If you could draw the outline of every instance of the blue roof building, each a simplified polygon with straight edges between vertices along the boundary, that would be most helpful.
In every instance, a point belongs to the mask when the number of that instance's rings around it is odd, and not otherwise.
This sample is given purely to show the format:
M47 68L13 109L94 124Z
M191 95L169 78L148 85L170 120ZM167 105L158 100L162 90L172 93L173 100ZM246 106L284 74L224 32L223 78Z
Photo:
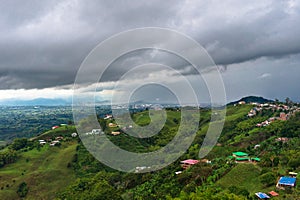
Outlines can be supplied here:
M294 177L281 177L278 182L277 185L277 186L282 187L287 186L294 187L296 183L296 178Z
M270 198L267 194L260 192L256 193L255 193L258 198L263 199L269 199Z

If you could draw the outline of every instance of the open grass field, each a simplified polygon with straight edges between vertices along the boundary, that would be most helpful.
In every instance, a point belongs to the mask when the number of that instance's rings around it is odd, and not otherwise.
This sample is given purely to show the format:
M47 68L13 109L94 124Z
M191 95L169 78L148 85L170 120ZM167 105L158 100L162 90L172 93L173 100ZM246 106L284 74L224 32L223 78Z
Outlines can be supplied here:
M260 172L260 168L257 166L249 163L245 163L245 164L240 163L235 167L228 173L218 181L217 180L217 184L224 188L228 188L231 186L237 186L241 188L247 189L252 194L259 191L268 191L268 188L264 188L259 179Z
M76 178L73 169L66 167L71 160L75 152L77 144L74 140L70 142L63 142L60 147L50 147L46 145L39 150L36 149L26 152L21 153L20 157L16 163L10 164L0 169L0 200L11 199L19 199L19 198L16 192L20 183L24 181L28 184L29 191L25 199L53 199L56 192L60 191Z

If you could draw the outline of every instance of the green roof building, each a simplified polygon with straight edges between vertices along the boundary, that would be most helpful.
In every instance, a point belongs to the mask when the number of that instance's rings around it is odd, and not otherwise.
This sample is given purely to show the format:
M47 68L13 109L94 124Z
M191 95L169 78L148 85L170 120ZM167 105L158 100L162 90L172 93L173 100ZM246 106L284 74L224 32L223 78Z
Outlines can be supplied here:
M251 160L256 162L260 162L260 158L256 157L255 158L251 158Z
M247 153L241 152L234 152L231 154L235 157L246 157L249 155Z

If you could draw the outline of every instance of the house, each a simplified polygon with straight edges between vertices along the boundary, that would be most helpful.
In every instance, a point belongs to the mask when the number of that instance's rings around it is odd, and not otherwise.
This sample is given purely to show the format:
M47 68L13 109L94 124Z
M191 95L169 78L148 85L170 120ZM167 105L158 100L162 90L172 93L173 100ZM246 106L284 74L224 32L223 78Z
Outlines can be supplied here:
M111 127L117 127L117 125L113 123L109 123L108 126Z
M237 158L239 157L240 158L244 157L248 157L248 154L243 152L233 152L232 155L233 156Z
M278 193L274 191L270 191L269 194L274 197L276 196L280 196L279 195Z
M77 137L78 134L75 132L70 135L73 137Z
M245 101L241 101L237 103L240 105L243 105L247 103Z
M46 141L42 140L39 140L39 144L43 145L46 144Z
M260 192L254 194L260 199L269 199L270 198L267 194Z
M181 161L181 165L183 169L186 169L193 165L197 164L198 162L199 164L199 160L188 159L188 160Z
M289 172L289 176L292 177L296 178L298 174L298 173L293 172Z
M52 129L53 130L57 128L59 128L59 126L53 126Z
M118 135L122 132L116 131L112 131L111 134L114 135Z
M101 129L92 129L92 130L91 134L95 134L96 135L102 133Z
M249 158L247 153L241 152L233 152L232 155L235 159L236 162L249 162L250 160L250 158Z
M288 115L283 112L281 112L280 115L279 119L285 121L287 120Z
M59 141L59 140L63 140L64 138L61 136L57 136L55 139Z
M256 115L256 110L255 109L251 109L248 113L248 117L252 117Z
M294 177L280 177L280 178L276 186L276 187L280 189L284 189L284 187L294 187L296 184L296 178Z
M139 166L135 168L135 173L137 173L147 170L149 171L151 168L150 166L146 167L148 166L143 166L139 167Z
M52 141L50 144L50 146L55 146L60 143L58 140L54 140L56 141Z
M263 124L260 123L256 124L256 127L262 127L262 125Z
M275 139L276 142L280 142L280 141L284 143L289 141L289 138L284 137L280 137Z
M199 161L203 163L211 164L211 161L207 159L203 159Z
M260 162L260 158L256 157L255 158L251 158L251 161L254 162Z
M181 172L183 171L178 171L174 173L177 175L183 173Z
M108 114L103 118L106 119L110 119L114 116Z

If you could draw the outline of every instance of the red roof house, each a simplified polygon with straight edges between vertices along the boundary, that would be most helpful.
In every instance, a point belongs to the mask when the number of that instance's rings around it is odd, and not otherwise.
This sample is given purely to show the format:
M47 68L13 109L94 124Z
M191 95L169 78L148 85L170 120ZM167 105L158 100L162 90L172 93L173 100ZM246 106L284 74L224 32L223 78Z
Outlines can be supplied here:
M52 130L60 127L58 126L54 126L53 125Z
M188 160L181 161L183 169L186 169L193 165L197 164L199 161L199 160L188 159Z
M272 196L279 196L279 194L277 192L273 191L272 191L268 193Z

